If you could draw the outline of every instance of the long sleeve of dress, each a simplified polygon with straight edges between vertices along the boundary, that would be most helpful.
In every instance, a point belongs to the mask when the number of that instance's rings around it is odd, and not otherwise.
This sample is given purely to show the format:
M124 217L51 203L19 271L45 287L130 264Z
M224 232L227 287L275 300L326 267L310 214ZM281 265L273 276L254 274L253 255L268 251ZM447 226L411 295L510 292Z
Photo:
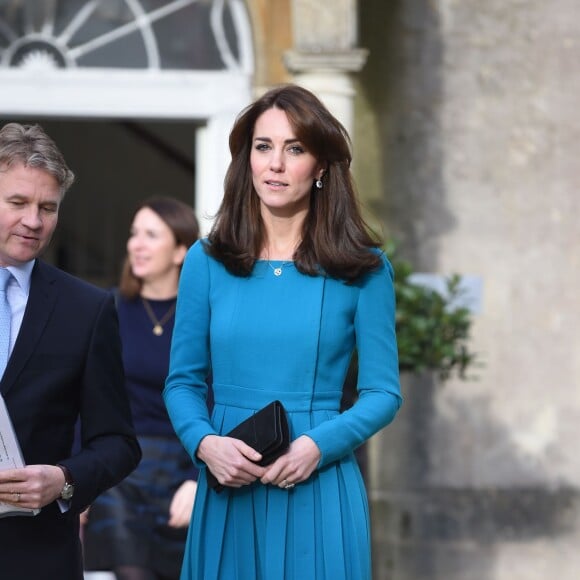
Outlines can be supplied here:
M169 415L177 435L197 466L202 465L195 454L201 440L208 434L217 434L209 419L207 404L208 387L206 381L209 370L209 326L211 313L209 304L210 282L207 259L198 241L193 250L188 253L182 269L177 301L175 323L172 341L169 372L163 394Z
M358 399L352 408L304 433L316 442L322 453L319 468L338 459L359 446L379 430L392 421L402 402L399 384L398 357L395 330L395 303L392 266L383 255L383 267L378 271L368 275L359 287L354 324L358 357Z

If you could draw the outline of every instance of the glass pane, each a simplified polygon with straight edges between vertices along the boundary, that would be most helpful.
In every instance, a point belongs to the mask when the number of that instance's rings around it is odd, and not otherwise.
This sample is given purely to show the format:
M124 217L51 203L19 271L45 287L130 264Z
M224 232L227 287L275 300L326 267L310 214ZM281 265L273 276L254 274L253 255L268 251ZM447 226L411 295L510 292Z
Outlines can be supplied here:
M0 0L0 54L2 66L37 68L76 67L133 68L156 68L178 70L221 70L227 68L228 56L238 62L240 52L234 22L228 1L224 2L222 8L210 0L108 0L100 2L75 0Z

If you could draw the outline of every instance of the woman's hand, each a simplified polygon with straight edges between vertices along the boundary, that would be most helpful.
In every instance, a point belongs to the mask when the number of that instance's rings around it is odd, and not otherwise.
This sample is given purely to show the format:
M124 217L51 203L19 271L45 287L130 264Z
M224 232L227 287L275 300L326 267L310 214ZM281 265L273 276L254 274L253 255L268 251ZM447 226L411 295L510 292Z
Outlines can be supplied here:
M241 440L225 436L207 435L202 440L198 448L197 455L199 459L205 463L213 474L222 485L238 488L252 483L264 475L266 468L258 466L255 462L261 459L260 454Z
M80 519L80 525L83 526L87 525L89 521L90 506L89 506L82 512L81 512L79 517Z
M168 526L176 528L183 528L189 525L197 488L197 482L193 480L185 480L175 493L170 504Z
M266 468L266 472L261 478L261 483L276 485L283 488L292 487L309 478L316 468L321 458L321 453L318 447L310 437L303 435L292 442L287 452Z

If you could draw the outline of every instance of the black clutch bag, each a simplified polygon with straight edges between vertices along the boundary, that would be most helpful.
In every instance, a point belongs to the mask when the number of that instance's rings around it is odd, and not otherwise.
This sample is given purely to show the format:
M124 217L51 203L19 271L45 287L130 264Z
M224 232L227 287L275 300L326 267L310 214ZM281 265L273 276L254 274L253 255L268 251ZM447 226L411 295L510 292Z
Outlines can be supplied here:
M256 463L262 467L271 464L286 451L290 444L288 424L285 409L280 401L275 400L238 425L225 436L242 440L262 455L262 459ZM207 481L209 486L219 493L226 487L221 485L208 468L207 470Z

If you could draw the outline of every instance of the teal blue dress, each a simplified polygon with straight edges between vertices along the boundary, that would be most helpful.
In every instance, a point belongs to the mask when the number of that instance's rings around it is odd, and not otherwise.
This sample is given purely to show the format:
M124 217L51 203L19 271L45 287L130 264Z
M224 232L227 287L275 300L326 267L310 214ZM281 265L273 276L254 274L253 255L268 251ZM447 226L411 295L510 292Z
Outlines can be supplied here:
M204 252L202 241L190 248L181 273L169 373L163 395L174 427L186 450L201 469L181 576L181 580L371 580L369 509L364 485L353 451L393 419L401 403L395 330L395 309L392 268L383 254L381 268L352 285L322 276L312 277L299 273L292 263L258 261L250 277L236 277ZM208 434L222 434L274 399L281 400L288 413L292 439L307 434L322 452L318 467L308 480L289 490L259 483L218 493L207 487L204 465L195 454L201 439ZM339 413L343 383L354 347L359 357L358 400L350 410ZM213 375L214 409L209 418L205 400L207 389L205 380L210 369ZM283 267L281 276L274 275L273 267Z

